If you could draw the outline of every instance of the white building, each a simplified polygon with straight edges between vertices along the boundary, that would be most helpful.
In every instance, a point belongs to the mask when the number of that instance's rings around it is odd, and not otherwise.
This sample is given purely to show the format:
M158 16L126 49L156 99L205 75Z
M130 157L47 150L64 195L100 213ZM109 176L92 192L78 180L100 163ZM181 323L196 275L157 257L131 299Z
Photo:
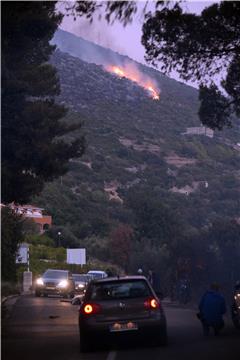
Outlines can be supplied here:
M207 127L204 126L200 127L190 127L185 130L187 131L182 134L184 135L203 135L208 137L213 138L214 134L214 131Z

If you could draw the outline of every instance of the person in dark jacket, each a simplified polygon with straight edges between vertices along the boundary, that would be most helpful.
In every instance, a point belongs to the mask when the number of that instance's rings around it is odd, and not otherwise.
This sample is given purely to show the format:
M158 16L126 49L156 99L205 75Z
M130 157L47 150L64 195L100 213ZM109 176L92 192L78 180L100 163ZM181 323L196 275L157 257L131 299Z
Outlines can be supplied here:
M224 326L223 316L226 312L226 305L225 300L223 296L219 291L219 284L212 284L210 290L206 291L201 300L199 306L199 317L202 323L203 327L204 336L208 336L210 328L213 328L215 335L218 335L220 331Z

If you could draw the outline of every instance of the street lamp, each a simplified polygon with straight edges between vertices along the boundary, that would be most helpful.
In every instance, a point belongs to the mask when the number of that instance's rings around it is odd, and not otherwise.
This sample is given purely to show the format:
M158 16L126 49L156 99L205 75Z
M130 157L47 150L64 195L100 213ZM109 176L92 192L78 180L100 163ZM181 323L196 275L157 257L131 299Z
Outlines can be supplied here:
M58 247L60 247L60 242L61 232L59 230L58 235Z

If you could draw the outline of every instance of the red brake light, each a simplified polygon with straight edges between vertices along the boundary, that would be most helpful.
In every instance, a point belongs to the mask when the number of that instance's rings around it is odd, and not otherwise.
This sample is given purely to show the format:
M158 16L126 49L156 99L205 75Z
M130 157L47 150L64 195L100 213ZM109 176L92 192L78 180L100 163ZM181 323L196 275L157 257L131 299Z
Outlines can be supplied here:
M85 303L87 304L83 304L80 308L80 313L86 315L93 315L99 313L101 310L101 306L99 304L91 303Z
M86 314L89 314L93 312L93 308L92 305L88 304L84 306L84 309L83 309Z
M159 301L154 298L148 298L148 299L144 301L144 307L147 309L151 310L158 309L160 308L160 304Z

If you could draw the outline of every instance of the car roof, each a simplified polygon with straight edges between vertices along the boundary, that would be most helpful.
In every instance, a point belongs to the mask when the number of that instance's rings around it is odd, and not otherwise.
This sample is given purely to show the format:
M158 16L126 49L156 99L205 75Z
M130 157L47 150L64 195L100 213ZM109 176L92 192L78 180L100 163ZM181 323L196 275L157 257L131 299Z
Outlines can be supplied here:
M91 282L94 283L105 283L115 281L128 281L143 280L147 281L146 277L138 275L134 275L130 276L119 276L110 277L99 279L95 279Z
M98 273L102 274L103 273L107 273L105 271L95 270L92 270L88 271L88 274L94 273Z
M55 269L48 269L44 272L51 271L53 271L56 272L54 271L59 272L68 272L69 270Z

